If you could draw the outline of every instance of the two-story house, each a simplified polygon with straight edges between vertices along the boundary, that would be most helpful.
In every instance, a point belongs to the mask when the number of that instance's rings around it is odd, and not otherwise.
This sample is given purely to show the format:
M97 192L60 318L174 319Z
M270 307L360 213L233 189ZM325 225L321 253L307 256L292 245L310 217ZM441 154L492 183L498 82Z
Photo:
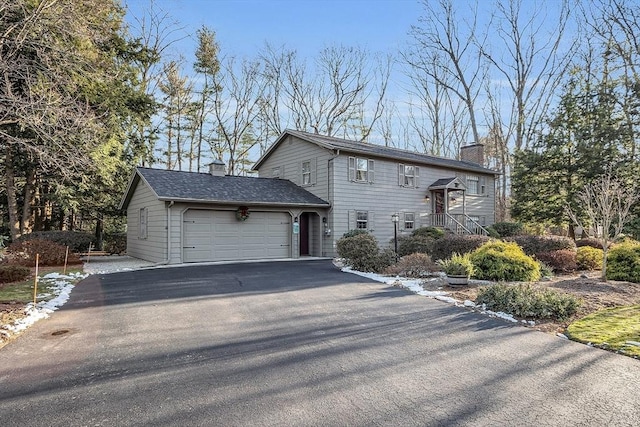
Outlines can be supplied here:
M462 147L461 161L376 145L290 130L284 132L257 162L254 167L261 177L283 178L289 180L331 204L323 226L325 236L322 249L323 254L333 256L335 252L336 241L346 232L353 229L364 229L372 233L382 245L386 245L394 235L394 226L401 235L422 226L434 226L446 228L456 233L485 234L484 227L495 223L495 171L483 167L483 146L478 144ZM303 214L299 219L304 224L312 219ZM396 225L392 220L394 213L398 215Z
M462 148L460 160L436 157L403 150L296 131L286 130L254 165L259 177L224 176L224 163L214 161L209 174L136 168L120 206L128 212L127 253L132 256L160 263L177 263L227 260L293 258L301 256L335 256L336 241L351 229L363 229L372 233L382 245L388 245L394 235L394 228L401 235L422 226L439 226L457 233L485 233L484 226L494 223L495 212L495 172L482 166L483 148L480 144Z

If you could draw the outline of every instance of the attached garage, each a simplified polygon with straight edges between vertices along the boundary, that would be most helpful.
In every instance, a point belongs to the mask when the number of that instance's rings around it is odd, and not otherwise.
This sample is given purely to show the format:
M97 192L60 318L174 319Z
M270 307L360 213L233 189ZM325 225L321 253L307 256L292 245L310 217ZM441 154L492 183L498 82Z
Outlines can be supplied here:
M188 209L183 216L183 259L185 263L196 262L238 260L255 259L261 258L268 259L287 258L291 256L290 232L291 222L289 213L279 212L251 212L250 221L237 221L235 211Z
M121 208L127 210L127 253L131 256L161 264L268 259L296 258L300 256L324 256L323 243L330 204L286 179L227 176L216 173L200 173L143 168L137 168L121 203Z

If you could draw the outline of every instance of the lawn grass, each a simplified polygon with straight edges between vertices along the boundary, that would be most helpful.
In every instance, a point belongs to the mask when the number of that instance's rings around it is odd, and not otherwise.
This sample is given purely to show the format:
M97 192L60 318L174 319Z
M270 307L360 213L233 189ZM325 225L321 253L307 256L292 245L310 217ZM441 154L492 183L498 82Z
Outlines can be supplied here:
M571 324L567 329L567 335L574 340L585 343L591 343L596 346L602 348L615 351L619 351L630 356L640 357L640 347L627 344L627 341L640 342L640 305L617 307L603 310L593 313Z
M24 281L14 282L0 285L0 302L6 302L11 301L27 303L33 301L34 282L34 278L32 277ZM48 268L40 270L39 275L43 276L49 273L55 272L63 274L63 267L48 267ZM44 282L38 281L38 294L42 294L49 293L49 286ZM75 267L73 268L67 268L67 273L83 272L81 267ZM52 298L49 296L45 298L38 298L39 301Z

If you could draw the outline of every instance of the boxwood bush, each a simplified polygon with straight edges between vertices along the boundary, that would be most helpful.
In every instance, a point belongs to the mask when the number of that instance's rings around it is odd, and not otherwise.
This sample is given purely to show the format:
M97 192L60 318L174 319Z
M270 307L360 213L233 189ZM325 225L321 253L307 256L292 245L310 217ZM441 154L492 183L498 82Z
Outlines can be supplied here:
M603 262L603 249L597 248L590 246L581 246L577 248L576 260L578 269L583 270L587 270L591 271L596 270L601 270Z
M491 241L483 245L471 253L471 260L475 268L473 277L479 279L499 281L535 281L541 278L540 265L531 257L525 254L521 248L514 242Z
M490 241L490 238L486 236L476 235L455 235L447 235L435 241L431 253L431 257L435 260L442 260L449 259L454 253L463 254L471 252Z
M548 289L542 290L536 289L529 285L514 285L499 284L488 287L481 288L478 293L475 304L484 304L488 310L504 312L520 318L531 319L555 319L564 321L576 313L581 304L580 300L570 295Z
M633 282L640 283L640 244L632 242L626 242L615 246L609 250L607 258L607 268L606 275L607 279Z
M359 233L350 237L343 237L337 241L337 251L339 256L345 259L345 263L357 271L368 272L381 272L395 262L395 254L392 249L387 249L380 251L375 237L368 233Z

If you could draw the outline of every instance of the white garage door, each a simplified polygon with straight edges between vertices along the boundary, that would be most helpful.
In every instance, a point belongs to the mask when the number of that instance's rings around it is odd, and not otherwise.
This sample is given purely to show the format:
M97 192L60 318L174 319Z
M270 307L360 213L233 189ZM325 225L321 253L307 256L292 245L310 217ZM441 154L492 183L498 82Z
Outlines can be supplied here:
M235 211L193 210L188 210L183 216L183 252L184 262L200 262L226 260L239 260L269 258L285 258L290 256L289 244L290 214L275 212L259 212L251 211L249 219L242 221L237 220Z

